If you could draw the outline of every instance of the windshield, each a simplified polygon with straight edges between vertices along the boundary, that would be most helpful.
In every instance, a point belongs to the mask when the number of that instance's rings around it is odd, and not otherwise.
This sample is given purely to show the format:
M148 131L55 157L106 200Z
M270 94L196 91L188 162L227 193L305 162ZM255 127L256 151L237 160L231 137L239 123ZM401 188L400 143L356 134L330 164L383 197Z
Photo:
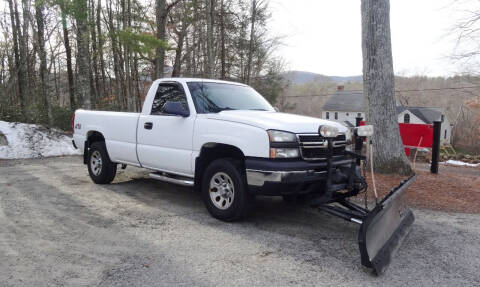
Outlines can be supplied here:
M232 84L208 82L187 82L197 113L217 113L226 110L251 110L272 111L274 110L270 104L257 92L251 87Z

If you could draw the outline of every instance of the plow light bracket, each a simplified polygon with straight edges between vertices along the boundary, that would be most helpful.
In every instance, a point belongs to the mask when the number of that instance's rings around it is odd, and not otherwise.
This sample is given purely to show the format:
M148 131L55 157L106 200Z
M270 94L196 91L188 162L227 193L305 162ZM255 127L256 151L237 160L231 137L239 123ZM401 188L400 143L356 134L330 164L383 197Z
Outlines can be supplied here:
M334 138L338 136L339 132L338 128L333 126L325 125L321 125L318 130L318 132L322 137L327 138Z
M364 126L356 127L355 130L355 134L360 137L368 137L373 135L374 131L373 125L366 125Z

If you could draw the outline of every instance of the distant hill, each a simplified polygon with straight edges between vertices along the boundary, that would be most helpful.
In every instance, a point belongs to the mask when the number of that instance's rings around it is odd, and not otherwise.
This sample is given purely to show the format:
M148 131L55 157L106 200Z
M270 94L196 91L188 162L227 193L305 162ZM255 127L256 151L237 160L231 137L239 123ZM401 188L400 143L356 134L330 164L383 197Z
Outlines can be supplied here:
M329 76L310 72L300 71L289 71L284 74L283 78L293 83L291 84L297 85L306 84L312 82L329 83L336 83L341 84L349 82L362 82L362 75L354 76L348 76L344 77L340 76Z

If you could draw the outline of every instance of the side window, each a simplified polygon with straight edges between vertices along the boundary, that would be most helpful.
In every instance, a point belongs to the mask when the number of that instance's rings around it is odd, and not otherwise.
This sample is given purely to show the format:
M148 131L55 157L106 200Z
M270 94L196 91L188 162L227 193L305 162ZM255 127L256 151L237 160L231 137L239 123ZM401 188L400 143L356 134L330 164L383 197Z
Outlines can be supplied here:
M180 83L161 83L158 87L155 97L153 101L151 112L152 115L160 115L164 114L164 109L165 105L168 101L175 102L179 102L183 105L184 109L188 111L188 105L186 97L183 89Z

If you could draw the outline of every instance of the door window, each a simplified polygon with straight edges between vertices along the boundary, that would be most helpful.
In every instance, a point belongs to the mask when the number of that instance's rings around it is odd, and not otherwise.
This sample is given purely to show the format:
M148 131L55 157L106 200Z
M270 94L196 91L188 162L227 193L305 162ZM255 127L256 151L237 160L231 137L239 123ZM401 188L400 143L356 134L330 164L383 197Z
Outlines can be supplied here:
M151 112L152 115L160 115L164 114L165 105L168 101L173 102L177 102L181 103L186 111L188 111L188 105L186 97L182 86L178 83L161 83L158 87L155 97L153 101Z

